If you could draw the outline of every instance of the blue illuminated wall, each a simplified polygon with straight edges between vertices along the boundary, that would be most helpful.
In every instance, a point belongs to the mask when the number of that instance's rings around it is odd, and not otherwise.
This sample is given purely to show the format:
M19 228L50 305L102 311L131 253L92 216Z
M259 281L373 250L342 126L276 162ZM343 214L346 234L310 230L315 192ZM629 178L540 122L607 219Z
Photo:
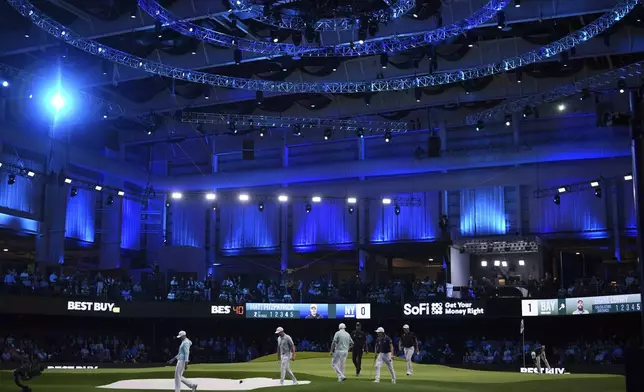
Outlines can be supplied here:
M95 236L96 204L96 192L79 188L78 193L75 197L67 196L66 224L65 227L65 237L75 239L86 242L94 242Z
M411 194L397 195L401 201L400 214L395 215L395 205L396 195L386 195L394 200L391 205L383 205L381 200L370 200L369 215L369 225L370 241L378 243L411 240L431 240L438 237L439 203L439 192L428 192ZM411 202L401 202L407 199Z
M169 225L170 239L170 244L174 246L201 247L205 247L206 218L206 214L209 209L202 201L181 200L172 203L170 209L166 224Z
M39 213L41 202L41 196L44 191L44 184L37 178L32 178L16 175L15 184L9 185L7 181L9 173L5 172L0 172L0 207L35 215ZM27 167L37 170L36 164L30 161L24 160L22 163Z
M122 202L121 239L121 248L133 250L139 250L141 246L141 217L142 207L141 202L124 198Z
M35 220L18 217L6 214L0 213L0 227L10 229L22 233L38 233L40 223Z
M507 233L507 220L505 208L505 194L504 187L488 187L486 188L465 189L460 191L460 233L464 236L487 235L502 235Z
M564 193L560 195L560 205L555 204L552 197L530 198L529 212L530 220L530 231L534 233L552 233L581 232L580 235L589 238L602 238L607 236L606 200L595 196L593 190L589 189L584 191Z
M268 202L264 203L264 210L260 211L257 204L253 202L247 203L236 203L232 202L221 205L219 209L220 219L220 249L225 250L260 249L267 248L273 248L279 246L280 206L274 203Z
M306 202L294 202L292 208L293 246L304 251L306 246L327 245L345 245L354 243L356 239L357 217L357 211L350 215L346 200L323 200L319 203L309 203L313 207L309 213L306 212Z

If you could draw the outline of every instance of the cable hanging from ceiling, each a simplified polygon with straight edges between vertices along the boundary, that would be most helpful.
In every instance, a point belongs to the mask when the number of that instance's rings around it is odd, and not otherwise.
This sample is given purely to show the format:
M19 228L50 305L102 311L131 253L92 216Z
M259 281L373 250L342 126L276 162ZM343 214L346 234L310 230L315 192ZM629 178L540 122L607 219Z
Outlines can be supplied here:
M188 21L184 21L179 18L160 5L157 0L138 0L139 6L147 13L164 25L180 33L215 45L233 48L243 51L263 54L269 56L278 56L337 57L349 57L369 55L384 53L396 53L437 43L463 34L469 30L477 27L494 17L509 4L511 0L490 0L487 4L467 18L445 27L440 27L433 30L417 33L384 37L371 40L362 40L330 46L300 45L285 43L267 42L250 39L240 38L209 29Z
M456 83L498 74L551 58L580 44L589 40L613 26L636 7L641 0L622 0L608 12L591 23L559 40L535 50L497 62L463 70L442 72L421 76L410 76L386 79L378 79L354 82L296 82L259 80L218 75L187 69L174 67L151 61L117 50L95 41L86 39L42 13L27 0L6 0L9 4L43 30L71 45L88 53L108 59L116 63L161 76L219 87L278 93L355 93L396 91Z
M293 15L281 14L277 15L267 10L265 5L254 4L249 0L228 0L230 7L230 11L234 13L242 13L257 21L277 28L284 29L303 31L310 25L315 32L328 31L333 31L356 30L362 27L362 21L365 20L372 23L384 23L401 17L416 7L416 0L397 0L387 1L389 7L372 12L352 17L330 18L323 18L311 24L303 18L297 15Z
M640 61L621 68L609 71L571 84L563 85L546 92L532 95L510 102L506 102L487 110L482 111L466 117L464 122L468 125L473 125L502 118L504 115L508 115L514 113L523 112L528 108L533 108L545 103L551 103L559 101L563 98L571 97L578 94L582 94L582 100L589 90L598 89L608 86L617 87L616 81L622 81L630 77L644 73L644 61Z

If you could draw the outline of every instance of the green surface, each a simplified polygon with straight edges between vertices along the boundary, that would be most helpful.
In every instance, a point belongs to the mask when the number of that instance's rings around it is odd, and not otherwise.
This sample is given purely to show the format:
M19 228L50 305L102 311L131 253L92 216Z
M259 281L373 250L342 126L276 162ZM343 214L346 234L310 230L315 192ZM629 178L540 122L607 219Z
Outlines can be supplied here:
M510 391L533 392L621 392L625 391L624 378L620 376L575 374L554 376L550 375L532 375L516 373L463 370L434 365L415 365L415 375L410 377L405 376L405 361L395 360L395 366L398 382L395 386L390 384L388 370L383 366L381 384L373 384L370 377L373 373L373 356L366 356L363 360L363 371L359 379L353 376L354 367L348 359L347 364L347 381L339 385L335 375L330 366L329 354L299 353L296 361L292 362L292 368L299 380L310 380L312 384L287 387L290 392L324 392L336 388L359 392L390 391L499 392ZM109 384L120 380L150 378L173 378L173 366L147 369L108 369L63 371L48 370L41 377L30 382L34 392L105 392L112 391L131 392L124 390L97 389L96 386ZM275 355L257 359L251 363L219 364L203 364L190 366L184 375L188 378L225 378L236 379L256 377L278 378L279 365ZM0 372L0 392L18 392L18 388L13 385L9 372Z

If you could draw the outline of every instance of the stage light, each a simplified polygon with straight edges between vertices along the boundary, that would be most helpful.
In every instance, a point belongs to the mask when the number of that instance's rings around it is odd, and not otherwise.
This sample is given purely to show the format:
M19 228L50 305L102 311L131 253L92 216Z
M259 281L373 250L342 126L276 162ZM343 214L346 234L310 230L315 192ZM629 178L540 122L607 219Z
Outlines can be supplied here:
M3 80L1 84L2 84L2 87L9 87L9 82L7 80Z
M527 105L523 112L523 118L528 118L533 112L531 107Z
M301 127L300 125L296 125L294 126L293 135L297 136L301 136Z
M357 198L353 197L349 197L347 200L348 203L351 204L356 204L357 202Z
M205 196L206 200L212 201L216 199L216 194L214 193L207 193Z
M182 193L178 192L175 192L171 193L171 198L177 200L182 199L183 196Z
M504 11L498 11L497 14L497 27L498 29L502 29L505 27L506 21L506 17Z
M106 204L108 205L112 205L114 202L114 197L110 195L110 196L107 197Z
M311 204L308 203L305 205L305 209L306 213L310 213L312 209L312 208Z
M555 195L553 198L553 200L554 204L559 205L560 205L560 197L559 195Z
M597 187L596 189L595 187L594 194L597 198L601 198L602 196L602 189L599 187Z
M592 181L590 184L590 186L594 188L599 187L599 182L597 181Z
M72 187L70 191L70 197L74 197L78 195L78 189L76 187Z
M501 267L506 267L508 266L507 261L502 261L501 265L503 266Z
M482 120L478 120L477 123L476 127L476 131L479 131L484 129L485 127L485 125L483 121Z
M583 88L581 93L580 100L583 101L587 99L590 95L588 88Z
M120 189L117 193L117 195L123 197L125 194L125 192L121 190Z
M349 206L348 210L349 214L353 214L354 210L355 210L353 206Z
M245 202L249 201L250 198L248 194L240 194L238 197L239 201Z
M390 198L383 198L382 200L382 204L386 205L390 205L392 201Z
M499 267L501 264L499 260L495 260L494 262L494 266L497 267Z
M68 178L65 178L64 181L66 184L70 184L72 183L72 179Z
M356 131L356 135L360 138L364 138L364 129L361 127L359 127Z
M312 202L317 203L321 202L322 198L321 200L321 197L317 196L312 197Z
M562 112L563 111L566 109L566 105L563 103L559 103L557 106L558 111Z
M31 171L28 171L27 174L28 177L33 177L35 176L35 172Z
M388 143L391 141L392 135L391 131L386 131L385 134L385 142Z
M625 93L626 85L625 80L623 79L619 79L617 83L619 92L621 94Z
M259 212L263 212L264 210L264 203L261 202L258 204L258 208Z
M565 193L567 191L567 187L559 187L558 190L559 193Z
M401 211L400 207L397 205L396 204L394 209L395 215L399 215Z
M332 136L332 130L330 128L326 128L324 132L324 140L329 140Z
M288 201L288 196L286 195L279 195L278 197L278 201L283 203Z
M380 61L381 67L382 69L386 69L388 64L388 54L386 53L382 53L380 56Z
M481 261L481 265L482 267L486 267L488 266L488 262L484 260Z
M216 211L217 207L217 203L216 202L212 202L211 207L213 211Z
M520 260L518 260L518 264L521 266L524 266L525 265L525 261L522 259Z
M633 179L632 174L628 174L624 176L624 180L629 181Z
M264 137L267 132L267 128L265 127L261 127L259 133L260 137Z
M259 90L257 91L256 92L256 101L258 105L262 105L264 100L264 95L263 91Z
M15 184L16 180L16 176L14 174L10 174L8 177L7 181L8 185L12 185Z
M100 191L104 188L100 185L96 185L94 189L97 191Z
M417 103L420 103L422 96L422 90L420 88L416 87L414 90L414 95Z
M506 115L505 118L505 124L508 128L511 125L512 121L512 116L510 115Z
M418 14L415 13L411 16L413 16L413 18L418 18Z
M65 99L60 93L56 93L52 98L50 102L51 106L58 112L62 109L63 109L66 103Z
M514 0L514 4L515 8L520 8L521 6L521 0Z

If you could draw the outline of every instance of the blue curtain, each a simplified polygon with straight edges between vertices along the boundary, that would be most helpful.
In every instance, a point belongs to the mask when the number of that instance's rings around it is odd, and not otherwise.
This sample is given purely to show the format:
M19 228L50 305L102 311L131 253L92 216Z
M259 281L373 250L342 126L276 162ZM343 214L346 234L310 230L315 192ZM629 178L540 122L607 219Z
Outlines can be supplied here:
M499 235L506 234L507 230L507 219L505 211L504 187L490 187L486 188L466 189L461 191L460 202L460 232L463 236L486 235Z
M96 198L97 192L78 188L78 194L74 197L68 195L67 200L66 220L65 233L65 237L75 239L86 242L94 242L95 236L96 204Z
M597 198L591 189L583 191L560 194L560 205L555 204L552 197L536 198L531 198L530 207L530 231L534 233L546 233L581 232L582 236L589 238L601 238L606 236L607 223L606 212L606 202L604 198Z
M228 203L221 206L220 211L220 246L222 250L258 249L267 248L273 248L279 246L280 206L272 203L265 203L264 210L260 211L257 204L253 203Z
M437 238L439 213L439 192L434 192L399 195L401 201L399 216L395 214L395 201L390 205L383 205L379 199L371 201L369 211L370 238L371 242L387 242L407 240L428 240ZM410 202L401 202L408 199Z
M319 203L310 203L312 208L308 214L306 211L306 206L307 202L297 202L293 204L292 222L293 234L293 246L298 247L302 247L318 245L344 245L353 243L357 240L356 236L357 220L357 207L353 214L349 213L348 205L345 200L324 200Z
M139 250L141 246L141 217L142 207L141 202L128 199L123 199L122 204L121 237L121 248L133 250Z
M16 175L15 183L11 185L7 183L9 173L3 172L0 175L0 206L9 209L31 214L38 214L44 190L44 184L39 178L32 178ZM31 163L23 162L26 167L32 168ZM36 167L32 170L38 170Z
M172 203L169 217L167 218L167 222L170 226L170 244L176 246L201 247L205 247L206 216L208 208L203 202L197 201L185 200Z
M637 228L637 224L635 212L635 207L633 191L632 187L632 183L629 181L623 183L623 204L621 208L622 212L623 220L622 228L631 230Z

